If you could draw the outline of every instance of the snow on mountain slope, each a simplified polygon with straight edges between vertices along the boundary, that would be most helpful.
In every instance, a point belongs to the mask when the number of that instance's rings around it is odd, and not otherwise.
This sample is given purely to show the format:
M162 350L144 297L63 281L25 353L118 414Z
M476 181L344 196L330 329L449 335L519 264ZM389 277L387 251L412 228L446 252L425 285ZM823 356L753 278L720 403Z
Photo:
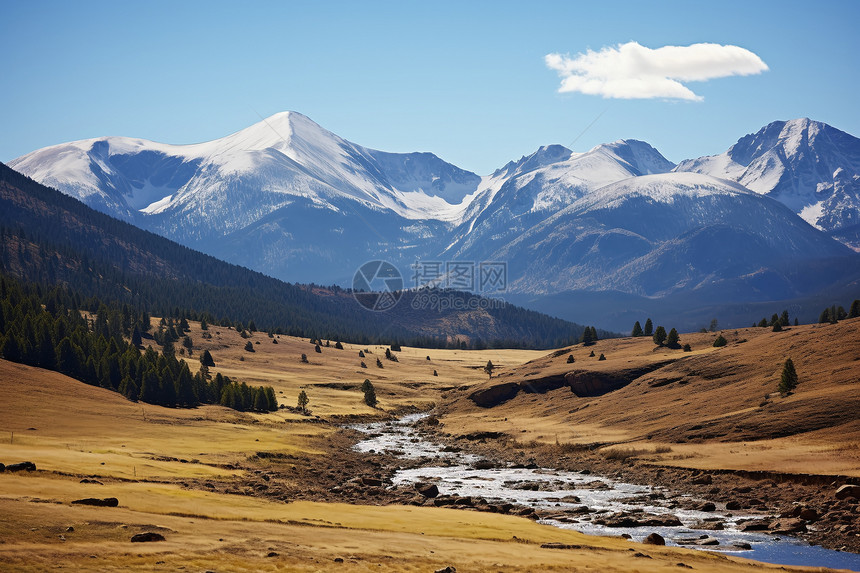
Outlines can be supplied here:
M447 252L458 255L468 250L473 253L475 245L481 245L483 252L488 253L551 214L592 191L613 182L645 174L670 171L675 166L647 143L634 140L620 140L613 143L600 145L584 153L575 153L559 145L545 146L515 162L511 162L485 179L463 215L463 222L457 229Z
M306 197L322 207L334 209L331 199L347 197L374 209L390 210L407 219L439 218L453 220L462 209L455 206L478 187L480 177L446 163L432 154L398 154L377 152L346 141L298 113L284 111L236 133L214 141L189 145L170 145L138 139L114 137L78 141L38 150L12 161L10 166L112 215L146 224L146 215L197 212L198 218L225 232L257 220L260 215L290 203L291 197ZM207 212L219 207L229 207L220 217L206 218Z
M702 288L728 281L744 281L771 270L777 279L769 279L768 286L773 292L790 296L796 293L791 282L781 274L782 265L801 265L806 261L849 256L850 251L808 225L779 203L750 191L736 183L696 173L669 173L629 178L592 191L500 247L490 255L493 260L507 260L513 291L540 294L569 290L615 290L647 296L665 296L680 290Z
M860 191L860 139L822 123L803 118L794 120L773 122L756 133L743 137L724 154L680 162L676 170L703 173L734 180L758 193L767 195L783 203L811 224L834 235L838 235L860 224L860 200L856 199ZM860 240L846 242L855 248L860 248Z

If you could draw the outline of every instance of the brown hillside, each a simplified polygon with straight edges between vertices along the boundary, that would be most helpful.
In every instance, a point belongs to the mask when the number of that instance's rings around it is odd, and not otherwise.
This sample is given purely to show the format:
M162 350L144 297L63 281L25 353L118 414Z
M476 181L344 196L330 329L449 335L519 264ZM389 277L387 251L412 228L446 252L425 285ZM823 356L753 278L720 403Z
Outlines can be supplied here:
M752 469L806 473L860 475L860 318L829 325L803 325L775 333L761 327L722 332L729 345L714 349L715 333L682 334L681 343L691 343L693 353L656 347L649 337L598 341L593 347L576 346L503 371L489 381L451 394L444 419L447 432L464 434L477 431L497 431L519 441L614 444L640 442L671 446L672 452L655 457L659 462L705 468ZM791 357L799 374L799 385L793 394L784 398L776 391L785 359ZM566 363L571 353L576 362ZM597 361L602 352L607 360Z

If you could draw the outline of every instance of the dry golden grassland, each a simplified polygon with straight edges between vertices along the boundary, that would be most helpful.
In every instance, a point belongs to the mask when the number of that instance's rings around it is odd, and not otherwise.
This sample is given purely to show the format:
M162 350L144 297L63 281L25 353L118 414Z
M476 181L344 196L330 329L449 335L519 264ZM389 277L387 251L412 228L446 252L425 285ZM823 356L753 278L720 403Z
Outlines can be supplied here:
M385 412L427 407L456 397L458 389L488 383L482 366L492 359L498 376L548 368L563 358L548 358L545 352L509 350L467 351L403 349L396 364L384 358L384 347L344 344L344 351L325 347L317 354L309 341L280 336L276 345L265 333L253 334L255 353L243 351L245 341L233 330L212 326L212 340L203 340L198 324L192 324L193 367L204 348L213 354L217 371L253 385L272 385L280 402L292 406L300 389L309 394L312 417L283 410L268 414L239 413L213 405L183 411L130 402L115 393L86 385L55 373L0 360L0 462L32 461L39 467L35 473L0 473L0 570L39 571L56 568L86 571L326 571L431 571L451 564L461 571L678 571L678 562L706 572L775 570L779 568L703 552L640 545L618 538L593 537L537 524L525 518L441 508L356 505L302 501L289 502L196 489L200 481L241 479L248 454L260 451L289 453L293 463L327 465L322 448L343 416L384 417ZM524 432L529 439L583 439L595 435L636 439L638 434L618 418L625 408L589 400L588 415L566 414L553 406L547 394L482 412L464 405L445 419L446 427L459 429L499 427ZM650 352L637 341L604 341L596 346L612 360L639 360ZM366 377L376 385L381 409L367 407L358 388ZM71 501L86 497L117 497L119 508L71 505ZM162 532L165 542L130 544L131 535L144 531ZM641 420L656 430L661 427L649 407ZM818 387L811 382L799 388L797 397ZM368 368L361 368L358 350L371 350L364 360ZM830 450L825 454L839 458L852 450ZM796 361L804 385L805 367L803 357ZM563 543L569 548L540 548L545 543ZM83 477L98 479L103 484L79 483ZM822 435L822 447L835 445ZM305 352L311 364L299 362ZM385 368L374 365L379 355Z

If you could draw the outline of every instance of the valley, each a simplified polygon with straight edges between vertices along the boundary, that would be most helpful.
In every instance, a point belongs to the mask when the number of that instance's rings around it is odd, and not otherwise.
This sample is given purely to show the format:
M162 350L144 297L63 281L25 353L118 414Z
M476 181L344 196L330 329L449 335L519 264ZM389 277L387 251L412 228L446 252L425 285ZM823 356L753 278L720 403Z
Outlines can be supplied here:
M192 320L189 335L195 342L191 361L208 349L216 364L211 370L254 385L272 385L282 408L270 414L241 413L218 406L178 409L131 402L116 393L33 367L0 361L2 431L11 434L0 446L2 462L33 461L36 472L0 472L0 503L6 516L0 531L0 560L16 570L40 570L50 562L87 570L235 569L333 570L348 565L355 570L427 571L452 566L461 571L631 570L647 560L647 571L676 570L679 562L702 571L762 570L771 567L742 559L743 552L723 555L675 547L646 546L614 536L595 537L534 522L559 513L504 511L475 502L438 505L406 483L391 482L396 473L438 462L432 452L412 451L412 462L391 451L353 450L362 435L349 427L427 410L433 415L420 425L423 436L499 464L565 469L660 487L724 505L733 500L760 519L799 507L815 509L821 517L809 523L807 537L828 547L857 550L856 517L856 500L836 501L834 484L858 482L856 370L858 318L831 325L805 325L774 334L765 328L722 331L729 343L720 349L710 345L716 333L681 334L692 353L656 348L649 339L614 339L552 351L401 349L389 361L380 345L322 344L318 354L309 340L256 332L247 339L231 328L210 325L211 339ZM598 379L628 373L627 385L600 396L579 397L567 386L545 382L574 371ZM790 350L801 378L796 393L784 399L776 393L775 363ZM480 408L470 396L513 381L523 388L509 400ZM372 380L379 402L374 409L364 403L360 388L363 379ZM70 503L85 498L118 498L118 507L95 507ZM166 541L130 545L132 534L158 532ZM304 389L309 398L307 415L295 408L296 395ZM483 369L489 359L496 368L489 380ZM592 349L607 360L589 357Z

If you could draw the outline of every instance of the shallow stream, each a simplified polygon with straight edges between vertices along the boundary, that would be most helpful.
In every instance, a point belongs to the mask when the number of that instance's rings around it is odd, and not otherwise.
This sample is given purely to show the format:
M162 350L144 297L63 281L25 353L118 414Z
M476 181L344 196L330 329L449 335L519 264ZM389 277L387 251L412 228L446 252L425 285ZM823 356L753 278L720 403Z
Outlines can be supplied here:
M398 470L392 479L395 486L424 482L436 483L441 495L480 497L491 503L512 503L540 510L559 511L559 519L540 519L540 523L597 535L630 535L633 540L640 541L654 531L663 536L667 544L706 550L715 550L765 562L787 565L819 566L860 571L860 555L810 545L801 539L764 532L743 532L738 530L738 523L746 519L759 519L762 515L717 510L709 512L667 507L667 499L672 494L663 488L626 483L601 476L552 469L503 467L488 469L474 469L480 457L469 453L446 451L443 445L428 440L414 425L428 414L413 414L396 421L351 426L369 436L354 446L360 452L385 452L405 459L426 461L420 468ZM674 515L682 522L679 526L611 527L594 523L595 517L608 514L634 512L638 510L655 515ZM716 521L723 522L723 530L698 529L696 524ZM697 546L694 541L706 536L715 539L720 545ZM590 511L579 514L560 513L584 507ZM752 549L739 549L745 543Z

